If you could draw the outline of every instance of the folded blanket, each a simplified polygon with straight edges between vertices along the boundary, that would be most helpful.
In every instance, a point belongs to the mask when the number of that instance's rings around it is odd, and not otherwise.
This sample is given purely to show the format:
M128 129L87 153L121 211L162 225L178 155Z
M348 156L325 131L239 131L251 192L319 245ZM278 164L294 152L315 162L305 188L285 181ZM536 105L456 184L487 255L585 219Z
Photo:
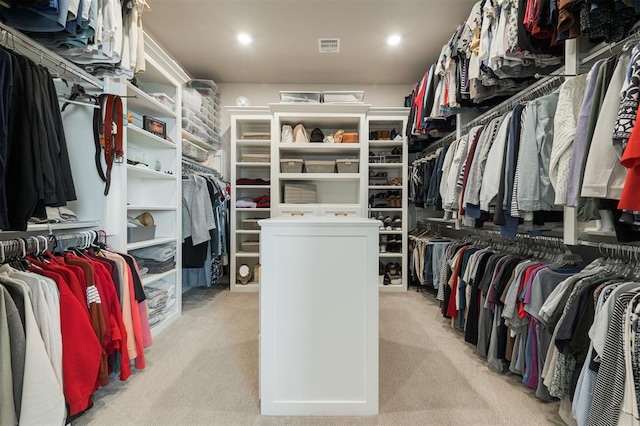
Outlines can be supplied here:
M167 245L162 245L139 249L131 252L134 257L139 258L150 259L158 261L165 261L173 258L176 253L176 249L175 245L169 244Z

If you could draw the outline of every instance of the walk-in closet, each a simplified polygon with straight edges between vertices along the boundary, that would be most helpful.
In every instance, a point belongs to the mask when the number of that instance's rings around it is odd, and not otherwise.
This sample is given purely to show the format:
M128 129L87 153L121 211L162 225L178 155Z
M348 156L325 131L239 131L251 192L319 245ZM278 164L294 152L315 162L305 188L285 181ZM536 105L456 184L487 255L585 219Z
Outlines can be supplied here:
M81 425L354 425L640 425L640 196L637 160L640 156L640 2L628 0L307 0L231 0L179 2L164 0L0 0L0 426Z

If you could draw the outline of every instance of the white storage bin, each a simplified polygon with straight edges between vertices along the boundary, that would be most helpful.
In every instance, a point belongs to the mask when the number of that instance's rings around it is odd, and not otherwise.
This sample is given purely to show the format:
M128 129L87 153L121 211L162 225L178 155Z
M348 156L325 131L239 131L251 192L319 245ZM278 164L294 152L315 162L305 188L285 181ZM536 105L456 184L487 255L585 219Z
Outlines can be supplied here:
M281 90L280 95L281 102L290 103L320 103L321 99L321 92L308 91L308 92L282 91Z
M362 103L364 98L364 91L322 91L324 103Z
M194 122L193 121L183 117L182 122L182 128L189 133L195 135L198 133L204 133L202 126L199 126Z
M270 153L242 153L241 157L243 162L268 163L271 161Z
M305 163L305 168L307 173L334 173L336 162L333 160L306 160Z
M182 142L182 155L197 161L202 162L206 161L208 156L208 151L192 143L187 140L183 139Z
M281 173L302 173L303 169L304 161L301 159L281 159L280 161L281 169Z
M217 84L212 80L198 79L194 79L187 82L186 86L197 90L203 94L214 93L214 95L217 90Z
M359 159L337 159L336 164L338 173L358 173L359 165Z
M171 110L174 111L175 106L175 102L171 97L164 93L152 93L149 95Z
M182 109L182 117L183 119L187 119L193 122L195 117L197 116L197 112L187 107L183 106Z

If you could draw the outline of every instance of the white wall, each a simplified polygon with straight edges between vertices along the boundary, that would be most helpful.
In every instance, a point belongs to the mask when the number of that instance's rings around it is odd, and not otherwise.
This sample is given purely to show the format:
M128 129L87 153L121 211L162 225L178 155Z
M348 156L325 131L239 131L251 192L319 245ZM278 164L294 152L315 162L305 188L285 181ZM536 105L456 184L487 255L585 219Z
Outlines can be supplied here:
M221 94L222 106L235 106L235 101L238 96L248 97L252 106L265 106L270 103L280 102L279 91L298 91L355 90L364 91L364 103L379 107L404 107L404 97L410 95L414 85L410 84L402 85L370 85L364 84L360 85L344 84L307 84L303 85L297 84L248 84L222 83L218 85L218 90Z

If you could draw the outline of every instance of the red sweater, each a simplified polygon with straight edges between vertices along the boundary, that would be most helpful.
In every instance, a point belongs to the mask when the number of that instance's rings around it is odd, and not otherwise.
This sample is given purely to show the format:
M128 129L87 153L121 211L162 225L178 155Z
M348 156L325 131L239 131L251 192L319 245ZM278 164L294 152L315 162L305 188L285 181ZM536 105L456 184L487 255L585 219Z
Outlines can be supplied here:
M60 295L60 308L61 322L64 394L72 416L86 410L91 405L91 396L94 390L102 355L102 349L90 322L86 305L82 305L76 298L62 274L45 269L30 267L29 270L52 279L57 283Z

